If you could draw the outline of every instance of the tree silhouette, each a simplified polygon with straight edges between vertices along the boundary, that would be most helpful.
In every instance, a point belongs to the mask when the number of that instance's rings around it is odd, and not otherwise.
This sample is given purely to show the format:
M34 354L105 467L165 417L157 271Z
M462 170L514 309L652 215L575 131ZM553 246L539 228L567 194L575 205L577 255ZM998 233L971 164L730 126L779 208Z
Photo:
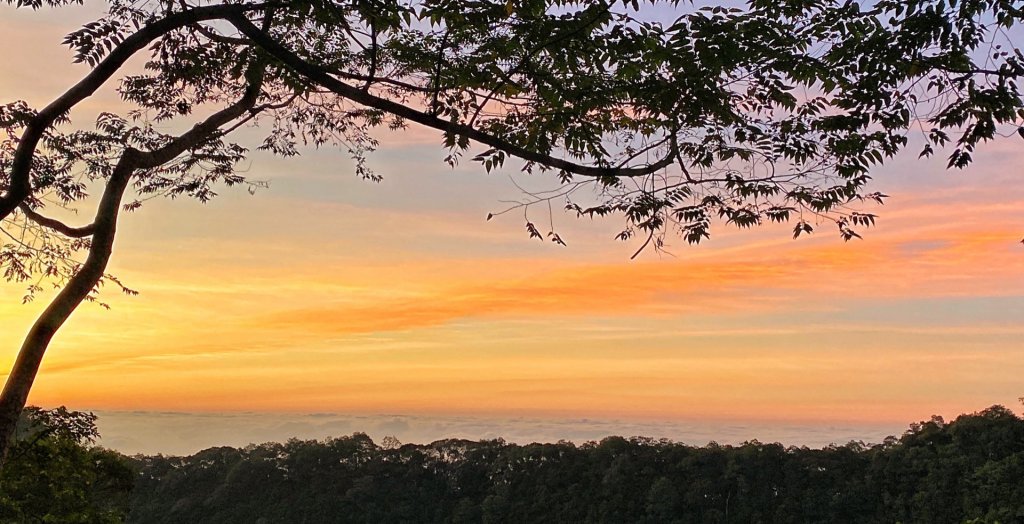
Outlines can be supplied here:
M113 451L103 449L92 445L99 435L95 425L96 416L90 413L70 411L63 407L51 410L29 407L24 410L11 445L9 460L0 476L0 520L7 522L80 522L109 523L124 522L128 512L129 498L136 472L127 458Z
M292 440L284 444L269 443L242 449L212 448L188 457L140 457L138 482L132 494L129 522L288 522L596 522L677 523L739 522L919 522L923 523L1018 522L1024 515L1024 420L1002 406L995 406L978 413L961 415L949 423L933 421L914 425L900 437L873 445L856 442L817 449L751 442L738 445L694 447L662 439L609 437L597 442L516 445L498 441L444 440L425 445L408 444L392 449L377 446L364 434L314 441Z
M578 216L622 216L620 239L638 238L643 248L659 248L666 234L679 234L690 244L709 237L713 222L747 228L766 222L792 222L794 238L831 223L846 241L876 221L866 206L887 196L870 190L871 170L907 147L909 133L922 133L925 157L948 145L948 167L966 167L979 143L1018 130L1024 113L1016 82L1024 71L1024 58L1006 34L1024 15L1010 0L881 0L864 5L855 2L750 0L744 7L694 8L682 2L527 0L241 0L210 4L182 0L141 3L114 0L103 17L69 34L64 42L92 69L82 80L41 110L16 101L0 107L0 217L6 237L0 256L6 279L27 283L26 301L40 291L40 278L62 288L29 331L0 399L0 446L8 442L50 339L81 301L95 301L101 282L121 283L106 273L120 210L133 210L152 196L212 198L219 185L254 184L233 169L248 149L225 138L242 125L257 125L267 133L255 147L283 156L297 155L302 146L341 147L353 156L357 175L378 180L365 158L378 144L370 133L378 125L398 130L414 124L438 130L453 165L467 155L489 172L515 161L524 172L550 171L554 191L525 197L519 208L559 201ZM144 73L121 77L116 89L135 108L125 115L99 114L94 131L74 130L67 121L70 110L112 79L137 53L149 53ZM47 216L47 207L73 207L98 185L104 189L92 223L75 227ZM186 121L194 112L213 113L179 136L159 133L151 123ZM60 7L76 0L6 0L22 8ZM543 232L527 218L528 235L564 244L557 231ZM650 4L660 5L662 22L651 22Z

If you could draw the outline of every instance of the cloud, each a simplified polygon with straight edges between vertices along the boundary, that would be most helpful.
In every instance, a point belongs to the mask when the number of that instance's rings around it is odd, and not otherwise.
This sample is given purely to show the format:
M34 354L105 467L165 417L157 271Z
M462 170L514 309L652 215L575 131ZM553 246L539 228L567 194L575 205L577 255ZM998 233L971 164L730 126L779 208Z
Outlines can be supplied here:
M1017 277L1024 272L1024 263L1011 240L1013 231L965 230L919 238L883 238L854 246L820 242L804 248L778 248L762 251L748 248L735 256L723 256L718 260L579 265L532 272L524 268L524 277L500 279L471 284L459 284L457 275L439 273L432 285L405 296L357 301L326 301L309 306L260 315L251 324L253 329L343 334L377 332L422 328L473 318L535 318L627 315L744 314L808 307L807 303L845 299L898 299L961 296L1011 296L1024 294L1024 286Z
M379 444L385 436L392 436L404 443L424 444L447 438L476 440L502 438L511 443L555 442L562 440L577 442L598 441L607 436L643 436L669 439L694 445L703 445L713 440L721 444L737 444L750 440L819 447L834 443L841 444L854 440L878 443L888 435L901 433L907 425L898 423L872 424L831 423L819 424L741 420L637 420L580 418L480 417L433 415L339 414L329 417L282 413L243 414L239 413L179 413L98 411L98 424L102 437L99 444L127 453L186 455L214 446L243 447L251 443L282 442L290 438L312 440L345 436L355 432L365 432Z

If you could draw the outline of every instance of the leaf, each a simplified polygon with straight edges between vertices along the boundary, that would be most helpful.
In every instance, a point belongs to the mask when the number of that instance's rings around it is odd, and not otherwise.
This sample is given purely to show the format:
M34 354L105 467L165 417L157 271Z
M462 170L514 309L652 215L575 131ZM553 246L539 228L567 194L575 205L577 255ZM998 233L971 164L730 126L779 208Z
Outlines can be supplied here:
M794 239L798 238L801 234L805 233L809 234L813 232L813 227L806 222L801 220L795 227L793 237Z
M528 221L526 223L526 228L529 234L530 238L536 238L543 241L543 237L535 226L535 225Z
M841 235L843 239L847 242L853 238L862 239L861 235L860 235L851 229L847 228L843 228L841 231Z

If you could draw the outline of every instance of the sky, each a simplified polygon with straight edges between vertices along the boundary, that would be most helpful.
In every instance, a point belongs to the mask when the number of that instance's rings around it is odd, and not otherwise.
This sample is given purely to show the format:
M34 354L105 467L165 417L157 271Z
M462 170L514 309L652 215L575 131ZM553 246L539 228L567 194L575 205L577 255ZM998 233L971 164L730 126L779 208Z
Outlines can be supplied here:
M671 237L665 254L648 251L630 260L638 245L613 240L622 223L553 213L554 224L569 246L528 239L519 214L484 220L519 193L516 184L549 188L554 181L509 170L488 174L468 163L449 169L440 136L425 130L380 135L384 145L369 160L385 180L377 185L357 178L345 152L323 150L286 160L255 153L243 168L251 178L270 181L270 189L254 194L228 189L208 205L185 200L153 202L122 217L110 271L142 294L134 298L104 291L110 310L83 304L54 339L30 398L31 404L96 410L110 421L109 445L131 451L184 453L204 445L287 438L288 430L313 439L325 431L389 431L409 439L502 436L538 440L648 431L682 439L728 441L769 435L798 444L880 437L937 413L949 417L1001 403L1018 411L1024 373L1024 180L1018 175L1024 152L1019 137L988 144L966 172L945 171L942 160L922 161L907 153L874 173L876 190L892 195L864 239L845 243L829 229L794 241L787 225L742 231L719 227L697 248ZM0 7L0 45L17 51L0 56L0 101L24 99L39 108L86 72L58 42L97 11L97 3L80 8L33 12ZM0 284L0 370L8 370L25 333L52 293L22 306L22 285ZM72 117L81 124L122 105L107 88L78 107ZM165 429L191 427L187 438ZM337 423L310 422L319 414Z

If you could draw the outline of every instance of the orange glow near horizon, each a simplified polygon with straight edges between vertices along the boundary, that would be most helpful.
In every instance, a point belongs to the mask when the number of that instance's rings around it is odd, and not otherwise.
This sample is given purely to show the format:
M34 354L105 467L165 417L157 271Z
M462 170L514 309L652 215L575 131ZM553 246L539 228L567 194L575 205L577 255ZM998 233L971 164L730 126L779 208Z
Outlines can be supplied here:
M46 405L65 403L109 409L310 411L517 414L606 417L878 421L913 420L938 412L949 415L1013 400L1021 371L1020 327L1002 320L950 322L949 318L900 320L899 309L958 300L1015 300L1024 292L1024 261L1015 253L1010 232L950 229L925 235L878 231L863 242L844 245L831 238L799 242L776 239L777 231L750 235L750 243L678 259L625 263L578 260L465 259L433 254L418 265L396 260L370 268L322 262L331 254L314 253L299 240L289 245L295 278L277 278L278 269L203 263L225 255L204 250L169 257L158 252L150 258L125 246L133 265L158 271L118 271L144 294L138 298L114 298L112 312L88 305L75 314L49 353L32 401ZM26 326L38 307L7 303L0 312ZM869 312L887 306L898 312L890 319ZM0 342L13 347L19 334L5 331ZM510 234L509 243L526 241Z
M459 414L672 419L904 422L979 410L996 403L1013 406L1024 391L1024 247L1024 181L1013 177L1024 156L1019 142L1003 141L978 154L976 166L963 175L902 158L877 176L878 188L894 196L864 240L843 243L831 229L794 241L785 225L741 232L719 225L706 245L690 247L677 237L664 256L650 251L630 262L635 247L611 241L617 224L554 214L567 248L527 239L518 218L483 219L512 188L499 177L444 166L436 143L394 134L373 160L386 178L379 186L354 179L345 156L323 151L289 162L257 155L251 166L252 178L273 180L273 189L252 197L230 190L207 206L188 201L154 202L123 217L111 270L142 295L128 298L105 289L112 311L84 304L58 334L44 362L30 402L81 409ZM0 285L0 370L10 369L22 337L52 293L21 306L23 285L4 283ZM40 105L73 80L80 67L54 79L17 76L31 53L15 53L0 63L0 102L24 97ZM55 43L67 28L24 13L0 20L0 42L49 30ZM63 72L69 57L57 45L39 50L36 58ZM82 109L85 113L117 103L108 90Z

